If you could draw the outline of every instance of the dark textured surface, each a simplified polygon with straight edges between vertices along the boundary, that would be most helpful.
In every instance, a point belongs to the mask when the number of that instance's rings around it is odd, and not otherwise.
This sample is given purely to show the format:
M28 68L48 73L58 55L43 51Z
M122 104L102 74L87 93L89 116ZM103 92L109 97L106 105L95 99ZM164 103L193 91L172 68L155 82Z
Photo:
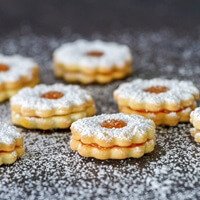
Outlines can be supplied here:
M118 0L114 1L110 0L61 0L56 1L54 0L42 0L44 1L36 0L0 0L0 24L1 30L0 34L7 34L7 32L18 30L20 25L30 25L34 32L41 34L54 34L59 35L61 34L70 28L74 32L89 35L95 32L102 32L104 35L114 31L120 32L126 30L130 31L133 30L152 30L156 31L164 27L173 29L184 34L188 34L188 32L195 32L199 23L200 15L200 1L196 0L185 1L181 0L165 0L161 1L155 0L148 1L140 0Z
M198 25L199 11L199 5L193 1L186 3L179 1L162 1L153 1L153 4L142 1L120 1L112 2L108 0L105 7L105 1L64 1L55 2L51 1L34 2L16 1L0 1L0 24L6 31L1 31L0 44L0 52L7 54L19 53L35 58L42 67L41 77L43 82L48 84L60 81L55 79L51 67L51 55L54 49L64 42L70 41L84 37L91 39L97 38L125 43L131 47L135 60L135 72L132 77L103 86L93 85L85 87L91 92L97 103L98 113L110 113L117 112L117 107L112 98L112 92L121 82L137 78L151 78L155 77L174 78L192 80L200 88L199 78L200 74L200 34ZM157 144L154 152L139 159L130 159L119 161L100 161L82 158L69 150L69 130L45 132L22 130L26 138L26 155L12 166L4 166L0 168L0 199L107 199L200 199L200 162L200 146L194 142L189 132L191 124L180 124L179 126L170 128L160 126L157 130L158 135ZM0 120L10 121L9 102L0 105ZM16 10L23 6L25 10ZM97 13L103 13L101 17Z

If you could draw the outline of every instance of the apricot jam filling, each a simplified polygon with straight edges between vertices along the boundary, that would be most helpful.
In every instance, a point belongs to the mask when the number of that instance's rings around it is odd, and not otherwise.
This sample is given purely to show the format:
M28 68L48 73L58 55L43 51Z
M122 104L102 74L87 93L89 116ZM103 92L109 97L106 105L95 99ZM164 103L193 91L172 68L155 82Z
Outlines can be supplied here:
M101 127L110 129L115 128L122 128L126 126L128 124L122 120L112 119L108 120L107 120L101 123Z
M89 51L85 54L88 56L95 57L100 57L104 55L105 54L101 51L95 50L91 51Z
M0 151L0 153L10 153L14 151L15 150L11 151Z
M5 64L1 64L0 62L0 72L5 72L9 70L9 66Z
M193 108L189 106L190 107L186 107L175 111L163 110L153 112L153 111L139 110L134 110L129 107L127 108L131 110L132 110L136 112L143 113L151 113L155 114L164 113L168 114L172 112L178 113L183 111L188 108Z
M147 140L147 141L142 143L132 144L128 146L122 146L114 145L110 147L105 147L99 146L99 145L94 143L90 144L85 144L80 141L83 145L88 145L86 146L94 147L100 149L105 149L103 150L114 148L131 148L138 147L143 145L147 142L151 140Z
M153 86L145 89L144 90L145 92L152 93L156 94L168 92L167 91L170 89L164 86Z
M41 95L42 98L51 99L58 99L64 96L65 95L61 92L55 91L51 91L47 92Z

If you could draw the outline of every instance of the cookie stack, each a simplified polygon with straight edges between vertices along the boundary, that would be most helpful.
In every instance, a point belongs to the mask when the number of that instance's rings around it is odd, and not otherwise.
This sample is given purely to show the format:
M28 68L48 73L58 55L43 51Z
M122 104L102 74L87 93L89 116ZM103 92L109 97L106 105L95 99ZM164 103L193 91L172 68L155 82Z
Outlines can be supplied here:
M155 142L155 125L153 121L145 118L141 116L133 115L127 115L120 113L116 114L104 114L92 117L81 119L75 122L71 126L71 130L72 134L70 142L71 149L78 152L81 155L85 157L92 157L103 160L106 159L114 159L137 158L142 157L145 153L149 153L154 150Z
M132 72L132 67L133 59L129 48L125 45L121 45L116 43L110 42L105 42L98 40L92 42L84 40L79 40L72 43L68 43L63 45L55 51L53 55L54 69L56 76L62 78L68 82L77 82L85 84L95 83L105 84L117 79L121 79L131 74Z
M45 85L41 84L33 88L25 88L21 90L18 94L11 98L11 108L12 120L13 124L25 127L31 129L42 129L42 130L67 128L76 120L85 117L94 115L96 111L94 102L92 98L87 91L80 88L79 86L58 84L50 85Z
M36 85L39 81L39 68L37 63L36 62L29 58L23 57L19 55L7 56L0 54L0 102L6 100L18 92L18 91L24 87L28 86L32 87Z
M161 79L156 79L146 80L138 79L131 82L120 85L119 88L114 91L114 98L118 105L121 112L129 114L136 114L144 116L153 120L158 125L163 125L174 126L181 122L189 122L190 116L191 111L195 108L197 104L196 102L200 96L198 88L194 86L192 82L188 81L184 81Z
M0 165L5 164L10 164L14 163L17 159L23 156L25 152L24 143L24 139L21 134L20 134L16 128L7 123L0 122Z

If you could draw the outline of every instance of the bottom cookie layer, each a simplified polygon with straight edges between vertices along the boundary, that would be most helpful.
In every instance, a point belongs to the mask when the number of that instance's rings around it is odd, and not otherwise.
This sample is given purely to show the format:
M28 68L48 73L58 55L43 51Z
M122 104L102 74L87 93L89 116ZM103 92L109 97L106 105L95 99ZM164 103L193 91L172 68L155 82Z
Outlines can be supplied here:
M131 109L131 108L123 106L119 107L120 112L122 112L128 114L134 114L141 115L150 119L154 121L156 125L160 125L175 126L180 122L189 122L190 118L190 114L192 110L196 107L196 103L190 107L188 107L182 110L175 112L160 112L152 113L154 112L136 111Z
M70 82L79 82L84 84L88 84L96 82L97 83L103 84L108 83L114 80L121 79L125 78L126 77L132 73L132 67L130 66L126 67L123 68L125 69L120 70L116 70L107 74L100 73L92 74L87 74L80 71L81 72L70 72L64 71L58 67L55 67L55 73L57 77L61 77L64 78L65 81Z
M94 106L92 106L87 108L85 109L87 110L79 112L70 114L63 116L55 116L46 118L30 117L25 117L17 113L13 112L12 113L12 123L29 129L38 129L45 130L54 129L58 129L69 128L72 123L77 120L86 117L93 116L96 112L96 110Z
M4 165L6 165L14 163L17 159L22 157L23 156L25 152L25 148L22 146L20 147L16 147L15 150L14 150L10 152L6 152L0 151L0 165L6 164Z
M93 144L84 144L80 141L79 140L75 140L71 138L70 142L70 146L72 150L77 151L81 156L86 157L92 157L94 158L103 160L108 159L119 159L134 158L138 158L142 157L145 153L149 153L153 151L155 146L155 140L153 139L149 140L144 143L138 144L134 144L130 146L126 147L115 146L107 148L98 146L99 145Z

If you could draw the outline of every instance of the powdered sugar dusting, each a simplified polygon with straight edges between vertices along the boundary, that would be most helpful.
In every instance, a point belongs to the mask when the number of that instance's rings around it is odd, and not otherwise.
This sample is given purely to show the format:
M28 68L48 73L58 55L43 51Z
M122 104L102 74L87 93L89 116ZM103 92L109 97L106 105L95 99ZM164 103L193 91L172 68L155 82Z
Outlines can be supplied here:
M73 123L71 127L74 130L80 133L81 136L92 136L102 140L108 141L112 141L115 137L116 138L124 140L132 140L133 138L136 134L140 134L142 135L150 131L154 131L155 127L155 125L153 121L137 115L127 115L120 113L116 114L104 114L92 117L84 118L85 119L80 119ZM121 120L127 124L122 128L105 128L101 126L102 123L108 120Z
M8 145L12 144L15 140L16 139L22 137L18 130L15 127L8 123L2 122L0 122L0 144L4 144Z
M24 108L29 108L39 110L47 110L64 108L68 108L72 106L79 106L85 103L90 100L92 100L92 98L87 91L80 88L79 86L69 85L60 84L48 85L41 84L33 88L25 88L18 92L19 93L11 98L11 105L18 105L23 107ZM45 93L46 93L51 91L55 91L63 93L63 97L62 97L58 99L53 99L41 98L41 96Z
M54 52L54 61L58 63L61 63L66 65L70 65L79 66L82 68L94 68L103 67L112 68L113 66L118 67L124 67L124 65L128 62L132 61L132 58L130 50L127 46L118 44L113 42L104 42L99 40L91 41L81 40L77 40L77 41L70 43L64 44L60 47ZM101 57L97 57L87 56L86 53L92 51L99 51L104 53Z
M0 64L5 64L9 66L9 70L0 74L0 83L8 82L12 82L20 80L21 77L24 76L32 78L32 71L37 65L37 64L33 59L25 57L18 55L7 56L2 54L0 54Z
M139 159L129 159L118 161L98 161L94 159L85 159L70 150L69 145L70 134L69 130L58 132L50 132L48 134L41 132L24 130L26 138L26 153L24 157L10 166L1 166L0 171L0 199L92 199L132 199L147 200L151 199L168 200L189 200L187 199L198 200L200 196L199 184L200 180L200 147L191 136L189 131L192 126L189 124L180 124L176 127L163 127L157 129L157 146L153 152ZM135 60L135 73L127 81L136 78L149 79L155 77L185 79L191 79L199 89L200 87L200 69L199 65L200 61L200 39L196 38L181 36L167 30L162 31L141 33L141 32L113 34L105 37L101 35L93 35L92 39L100 38L115 41L129 45L132 49ZM32 57L43 66L41 76L43 82L50 85L56 81L52 72L49 67L51 63L51 55L52 51L63 43L75 40L81 37L81 35L69 33L60 38L50 37L39 37L30 33L18 37L11 35L4 38L0 39L0 46L1 52L8 53L19 53ZM117 107L113 100L112 93L122 81L118 81L104 86L93 85L85 87L94 97L97 104L98 114L103 113L116 113ZM7 122L10 120L9 103L0 104L0 119ZM200 35L199 31L195 35Z
M156 79L146 80L138 79L131 81L133 82L125 83L121 84L118 89L114 91L114 95L118 96L120 97L131 101L132 100L135 102L151 104L151 103L156 104L161 104L166 103L168 104L173 103L179 103L182 101L186 101L191 99L195 99L194 96L199 96L199 91L197 87L195 87L193 83L189 81L168 80L166 79L154 78ZM165 87L169 89L169 90L158 94L147 92L145 90L151 87L156 87L158 86Z

